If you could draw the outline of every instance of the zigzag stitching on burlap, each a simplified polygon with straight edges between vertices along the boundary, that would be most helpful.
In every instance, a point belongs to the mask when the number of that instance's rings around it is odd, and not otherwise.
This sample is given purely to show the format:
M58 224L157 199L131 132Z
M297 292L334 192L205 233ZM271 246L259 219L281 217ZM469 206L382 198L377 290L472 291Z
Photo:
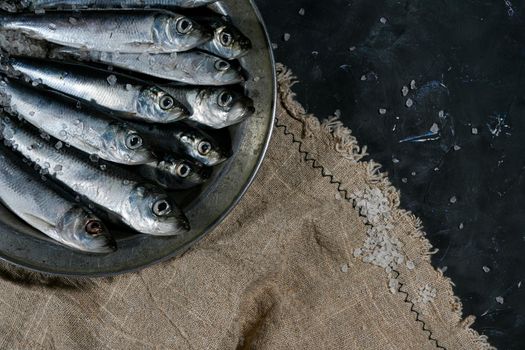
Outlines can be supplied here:
M409 298L409 293L401 289L406 285L399 280L398 280L399 286L397 290L400 293L405 295L404 302L410 304L410 311L416 315L416 321L422 324L422 330L428 333L428 340L435 343L436 347L440 349L446 350L448 349L440 345L437 339L433 337L433 333L427 326L425 322L420 318L421 314L415 309L415 305ZM395 278L398 279L401 274L398 270L393 269L392 271L396 274Z
M349 195L348 191L342 188L342 182L337 180L334 175L330 174L325 167L320 164L315 158L311 156L309 152L303 149L303 142L295 136L293 132L289 131L288 127L284 124L280 124L279 118L276 115L275 122L275 126L283 131L284 135L291 136L292 143L298 145L298 151L302 156L305 163L310 163L313 169L320 170L321 175L326 178L328 178L331 184L337 185L337 190L343 195L346 200L350 201L353 208L356 209L355 200ZM416 315L416 322L421 323L423 332L428 333L428 340L435 343L436 348L440 349L447 350L445 347L441 346L436 338L435 339L432 332L428 327L425 321L420 318L421 314L415 309L415 305L409 298L409 293L401 289L405 286L400 280L399 282L398 292L405 295L404 302L410 305L410 311ZM391 270L397 274L396 279L401 275L399 271L395 270Z
M285 135L288 136L292 136L292 143L298 144L298 148L299 152L303 155L303 161L311 163L313 168L317 170L321 170L322 176L328 178L331 184L337 185L337 190L343 194L345 199L352 200L347 190L342 188L342 183L336 180L332 174L328 173L325 167L319 164L319 162L314 158L310 156L309 152L303 150L303 145L302 141L298 140L294 134L288 130L287 126L283 124L279 124L279 120L277 116L275 124L277 128L282 128Z

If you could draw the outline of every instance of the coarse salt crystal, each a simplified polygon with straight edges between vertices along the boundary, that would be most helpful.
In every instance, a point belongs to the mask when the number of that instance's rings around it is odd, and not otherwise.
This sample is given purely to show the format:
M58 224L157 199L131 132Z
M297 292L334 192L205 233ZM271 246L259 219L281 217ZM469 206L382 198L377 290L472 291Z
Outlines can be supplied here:
M343 273L347 273L349 269L348 264L344 263L346 264L342 264L340 268Z
M108 83L112 86L116 84L117 82L117 77L114 75L112 74L107 77L107 79Z

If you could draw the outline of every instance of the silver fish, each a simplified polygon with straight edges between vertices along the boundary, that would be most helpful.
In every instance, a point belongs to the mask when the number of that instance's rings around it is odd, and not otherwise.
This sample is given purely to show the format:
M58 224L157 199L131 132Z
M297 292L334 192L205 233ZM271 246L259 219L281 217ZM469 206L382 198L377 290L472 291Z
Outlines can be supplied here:
M194 85L205 85L216 86L236 84L240 83L244 81L240 71L235 65L215 56L202 52L196 51L177 53L165 54L134 54L114 53L91 51L90 52L68 48L61 48L53 51L52 56L59 57L67 56L112 65L116 67L163 79Z
M30 3L29 7L34 10L41 9L72 8L89 8L93 7L100 8L113 8L117 7L128 8L142 8L146 6L153 7L168 8L172 7L187 8L192 8L204 6L212 3L218 0L30 0L29 3Z
M213 54L230 60L239 58L247 54L252 47L251 41L237 28L229 21L222 18L199 18L195 18L200 22L212 28L213 32L213 39L204 43L199 46L199 49L207 51Z
M140 132L151 147L186 157L208 166L218 165L228 159L228 154L214 141L212 137L200 130L193 128L181 123L177 123L165 126L153 125L140 125L134 122L132 126Z
M33 81L56 91L94 105L107 111L116 114L121 118L141 121L151 123L169 123L183 119L188 116L188 111L170 95L158 87L141 85L134 81L97 69L91 69L77 65L43 61L38 61L21 58L12 58L6 63L9 67L3 69L12 69Z
M192 188L204 183L211 177L211 169L183 159L178 159L174 157L167 157L163 160L140 166L139 169L140 174L147 179L155 182L162 187L173 190L180 190Z
M179 208L171 202L166 193L159 188L149 184L143 184L133 180L133 176L114 171L109 168L104 171L98 167L77 157L64 149L58 151L35 135L23 129L7 118L3 118L0 122L2 136L7 144L42 169L44 173L48 175L59 183L91 202L103 208L118 218L125 224L141 233L159 236L166 236L177 235L189 230L188 220Z
M253 114L255 111L253 104L253 100L232 89L207 87L202 88L186 87L164 86L163 89L187 106L191 113L188 120L211 127L215 129L221 129L241 122Z
M105 226L97 217L62 197L56 192L44 184L41 180L36 178L23 169L25 165L15 161L5 154L0 154L0 201L24 221L31 226L54 240L67 246L81 251L93 253L109 253L116 250L116 244Z
M73 106L57 96L50 97L49 93L35 89L15 81L1 81L0 86L0 96L4 97L4 101L9 100L6 111L11 114L15 114L55 138L95 157L118 163L131 165L149 163L155 159L154 155L146 148L142 136L135 130L120 122L96 116L92 113L88 113Z
M189 50L211 39L210 33L205 29L187 17L174 13L151 11L95 11L72 12L49 12L44 15L30 14L19 14L13 15L7 14L0 16L0 29L20 31L30 37L69 47L103 51L137 53L149 52L150 53L177 52Z

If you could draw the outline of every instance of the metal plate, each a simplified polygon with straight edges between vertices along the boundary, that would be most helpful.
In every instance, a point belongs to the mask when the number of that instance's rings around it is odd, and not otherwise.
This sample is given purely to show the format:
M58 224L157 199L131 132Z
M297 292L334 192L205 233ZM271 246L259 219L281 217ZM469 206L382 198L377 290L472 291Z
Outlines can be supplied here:
M245 122L230 129L234 153L232 157L216 172L214 177L206 187L185 197L196 198L183 206L192 226L192 230L183 236L163 238L127 233L118 233L118 251L105 256L89 255L73 251L51 241L22 222L12 213L4 207L0 205L0 258L14 264L33 270L58 275L81 276L107 276L137 270L180 254L208 233L223 220L238 202L253 180L264 156L271 134L275 111L276 85L273 55L267 34L259 12L251 0L226 0L221 8L227 11L236 25L251 39L254 47L249 54L240 60L247 76L246 93L255 101L256 113Z

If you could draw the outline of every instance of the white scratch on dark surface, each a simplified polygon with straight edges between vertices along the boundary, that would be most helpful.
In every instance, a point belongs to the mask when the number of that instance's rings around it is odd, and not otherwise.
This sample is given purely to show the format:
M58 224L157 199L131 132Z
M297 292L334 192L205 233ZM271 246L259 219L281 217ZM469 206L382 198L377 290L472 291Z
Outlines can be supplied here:
M510 0L504 0L505 4L507 8L507 13L509 17L513 17L515 15L515 11L512 4Z
M440 139L439 132L435 132L431 130L421 135L407 137L399 141L399 143L420 143L438 140Z
M497 114L489 117L489 122L487 123L487 127L491 134L496 137L500 136L500 135L504 130L510 130L510 126L506 123L507 114ZM505 132L506 136L511 134L507 131Z

